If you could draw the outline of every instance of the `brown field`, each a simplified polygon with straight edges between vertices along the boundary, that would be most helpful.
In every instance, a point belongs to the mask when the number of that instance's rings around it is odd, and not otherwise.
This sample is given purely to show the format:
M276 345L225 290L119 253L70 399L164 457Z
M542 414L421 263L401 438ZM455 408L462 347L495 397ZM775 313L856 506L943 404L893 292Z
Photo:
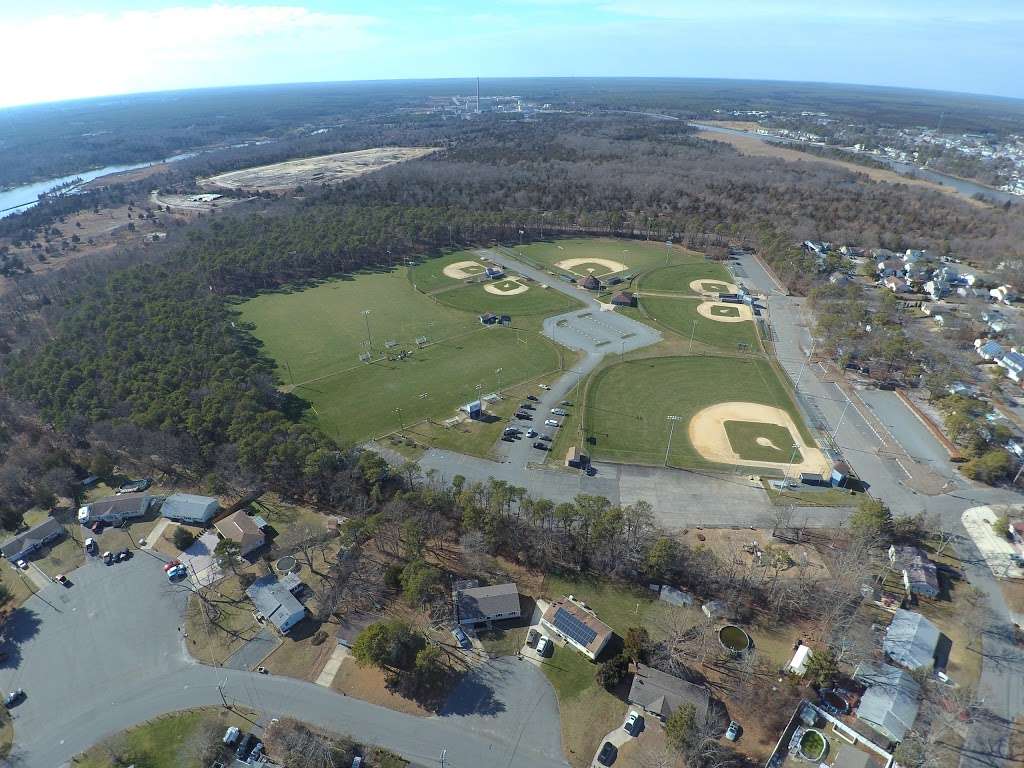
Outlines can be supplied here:
M951 187L925 180L912 178L901 175L891 170L874 168L836 159L820 157L775 143L765 141L753 136L734 135L707 131L700 131L695 134L697 138L728 143L742 154L755 157L772 157L795 162L814 162L866 175L875 181L919 187L941 192L951 195L977 206L983 207L987 204L962 194ZM714 124L741 129L739 124L728 124L722 122Z
M701 120L695 121L701 124L722 127L736 130L751 131L755 131L761 128L760 124L754 121L730 120Z
M436 150L428 147L384 147L299 159L235 171L211 177L200 182L204 186L211 188L248 189L260 191L282 191L305 185L336 184L386 167L393 164L423 157L432 153Z
M87 190L95 189L117 184L128 183L141 180L162 172L170 168L169 163L156 163L152 165L127 171L101 176L83 185L82 189Z

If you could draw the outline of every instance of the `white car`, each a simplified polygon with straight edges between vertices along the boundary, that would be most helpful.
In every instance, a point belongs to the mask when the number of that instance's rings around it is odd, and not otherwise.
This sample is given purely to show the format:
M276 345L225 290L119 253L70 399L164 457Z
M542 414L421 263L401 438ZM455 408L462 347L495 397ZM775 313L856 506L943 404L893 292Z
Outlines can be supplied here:
M567 412L563 409L559 408L554 408L550 410L550 413L559 416L566 416Z
M544 422L546 426L555 427L559 427L560 423L557 421L553 419L548 419Z
M641 721L639 713L634 710L629 712L623 727L625 731L631 735L636 735L640 728Z
M27 570L29 566L27 562L23 559L19 559L16 563L16 566L20 569Z
M542 390L548 391L551 389L550 386L543 384L538 384L539 388L544 389Z

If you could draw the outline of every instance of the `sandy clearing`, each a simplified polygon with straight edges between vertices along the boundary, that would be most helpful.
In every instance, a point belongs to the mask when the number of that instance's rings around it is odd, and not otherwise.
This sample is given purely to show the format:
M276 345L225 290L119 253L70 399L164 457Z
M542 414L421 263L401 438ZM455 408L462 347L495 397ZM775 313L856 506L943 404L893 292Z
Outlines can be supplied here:
M435 148L423 147L381 147L376 148L304 158L234 171L204 179L200 182L203 186L252 189L262 191L283 191L307 184L315 185L339 183L404 161L421 158L434 152Z
M719 291L708 290L703 287L709 284L725 286L725 293L734 293L738 292L738 286L732 283L713 279L697 279L690 282L689 286L691 290L697 293L716 297Z
M462 261L447 265L443 269L443 274L447 277L458 280L464 279L481 274L484 270L484 266L478 262L474 261Z
M567 259L556 263L555 266L566 271L573 271L575 267L585 264L596 264L605 267L611 273L626 271L629 266L610 259L596 258L581 258Z
M988 204L963 194L951 187L925 180L908 177L891 170L874 168L836 159L820 157L752 136L719 133L711 131L698 131L695 136L701 139L724 142L733 146L744 155L759 157L773 157L796 162L814 162L832 166L856 173L861 173L876 181L925 188L951 195L979 207L984 207Z
M750 307L745 304L736 304L711 301L704 301L697 306L697 310L700 315L708 319L719 322L733 323L749 321L753 319L753 315ZM737 316L725 316L712 314L712 309L718 307L735 307L738 311Z
M805 444L798 428L790 414L781 408L749 402L723 402L704 408L691 418L688 430L690 440L696 450L708 461L745 466L770 468L793 473L805 472L828 475L832 468L821 449ZM732 447L724 426L725 421L743 421L776 425L786 428L794 438L804 461L793 464L742 459Z
M510 296L520 294L529 290L528 286L513 279L514 280L503 280L496 283L488 283L484 285L484 290L492 294L502 296Z

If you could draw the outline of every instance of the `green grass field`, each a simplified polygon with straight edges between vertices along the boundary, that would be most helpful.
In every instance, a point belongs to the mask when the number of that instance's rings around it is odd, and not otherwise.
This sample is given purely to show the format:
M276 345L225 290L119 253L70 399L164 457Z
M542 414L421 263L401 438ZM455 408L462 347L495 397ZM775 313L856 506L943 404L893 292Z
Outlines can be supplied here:
M788 463L799 463L803 460L800 451L792 448L795 439L788 429L779 425L742 421L725 421L723 425L733 450L743 459L748 460ZM759 438L763 441L769 441L771 445L758 443Z
M475 316L438 303L414 290L402 269L391 273L364 274L348 280L334 280L300 292L263 294L238 306L242 320L255 325L255 335L264 343L264 352L278 363L281 381L295 385L295 394L312 402L312 414L327 432L341 441L358 441L399 428L399 419L407 425L425 418L440 420L454 415L459 405L475 397L479 383L484 393L498 389L497 369L502 368L502 387L560 368L561 349L545 338L528 330L481 326ZM392 351L414 350L406 361L384 360L368 364L358 361L368 335L362 310L370 309L368 320L376 359L384 350L387 339L400 342ZM433 344L417 350L415 338L426 335Z
M559 272L565 271L555 266L558 262L570 259L597 258L615 261L625 265L626 272L637 273L668 264L697 262L702 256L677 245L668 250L664 243L635 240L625 240L606 238L580 238L537 242L512 248L513 256L523 258L525 262L534 266ZM578 274L586 274L585 265L576 268ZM595 271L599 278L602 273Z
M738 343L746 344L752 351L760 348L755 327L753 321L735 322L717 322L699 314L697 308L702 300L696 299L651 296L642 296L640 300L642 312L688 340L692 332L694 341L736 352ZM736 307L727 308L738 311Z
M639 290L674 292L693 294L693 290L690 286L691 282L699 279L704 280L734 283L735 281L723 263L701 260L697 262L664 267L654 270L643 277L639 286Z
M543 288L536 283L530 282L528 292L511 295L497 295L487 292L481 284L465 285L433 294L434 299L454 308L477 314L488 312L511 315L514 323L521 317L541 316L545 317L566 312L582 304L552 288Z
M479 257L472 250L462 250L427 259L409 270L408 277L417 289L425 293L429 293L435 290L457 285L463 281L452 278L444 274L444 268L452 264L467 261L473 261L480 265L479 273L484 272L484 266Z
M617 364L600 370L588 385L584 418L585 435L594 441L589 450L594 457L617 461L656 464L662 463L669 432L668 415L682 416L674 432L669 462L676 467L713 467L693 447L688 436L689 420L701 409L720 402L742 401L766 404L782 408L791 414L807 444L814 444L788 392L771 364L764 359L694 356L641 359Z

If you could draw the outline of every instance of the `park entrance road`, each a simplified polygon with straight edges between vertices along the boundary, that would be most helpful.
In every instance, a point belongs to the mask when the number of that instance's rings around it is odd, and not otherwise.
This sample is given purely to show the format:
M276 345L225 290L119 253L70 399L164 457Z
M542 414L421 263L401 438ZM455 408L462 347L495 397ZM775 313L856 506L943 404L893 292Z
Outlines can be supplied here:
M72 574L72 588L49 585L12 615L5 630L8 658L0 669L0 685L5 690L24 687L27 699L11 710L16 739L9 761L21 768L56 768L103 738L161 714L192 707L222 705L222 694L229 703L261 711L269 717L292 716L336 732L351 734L356 740L388 747L421 765L436 765L442 750L447 750L446 765L455 768L486 766L567 768L560 749L559 719L554 693L541 672L514 659L500 660L469 678L451 700L446 716L426 718L405 715L338 694L309 682L200 665L188 657L179 629L187 592L168 585L157 556L139 551L133 560L108 567L93 558Z

